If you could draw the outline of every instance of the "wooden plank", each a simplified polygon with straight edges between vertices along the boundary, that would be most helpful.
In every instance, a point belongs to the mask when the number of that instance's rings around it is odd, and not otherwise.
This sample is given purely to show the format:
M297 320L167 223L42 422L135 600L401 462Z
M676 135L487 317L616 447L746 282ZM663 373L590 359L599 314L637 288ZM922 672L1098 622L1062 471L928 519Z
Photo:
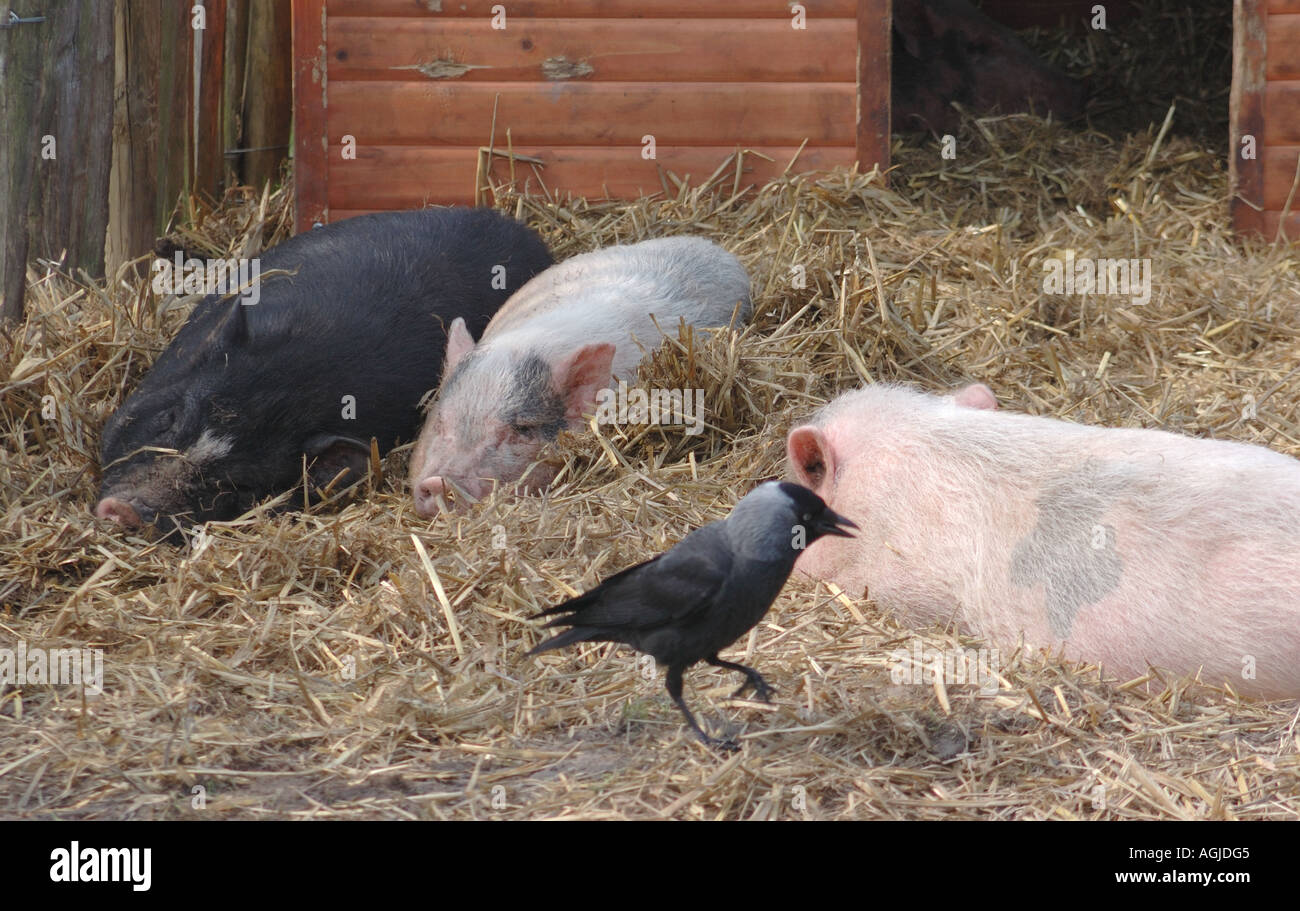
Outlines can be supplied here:
M1244 232L1252 229L1255 218L1252 210L1262 208L1263 187L1262 148L1264 143L1265 33L1263 0L1236 0L1234 11L1232 81L1230 95L1230 139L1229 158L1231 195L1230 212L1236 230ZM1254 158L1243 158L1243 137L1253 137L1256 148Z
M221 132L224 155L223 171L228 186L242 182L244 155L233 150L244 147L244 104L247 76L244 65L248 51L249 13L249 0L226 0L226 39L224 44L222 121Z
M156 223L165 228L176 210L178 202L190 187L192 174L190 151L194 137L192 133L193 87L192 29L188 5L165 2L161 4L159 64L156 86L158 109Z
M1300 81L1288 82L1269 81L1265 84L1263 92L1263 143L1267 145L1280 145L1300 143Z
M1238 204L1232 213L1233 228L1239 236L1260 238L1264 236L1265 228L1265 213L1247 206Z
M37 158L34 188L29 256L56 259L66 250L65 268L71 275L81 268L94 277L103 275L104 249L108 217L109 176L112 162L114 14L112 4L50 4L45 22L17 26L25 31L24 39L38 40L43 34L48 42L39 72L44 91L35 122L39 135L55 137L54 159Z
M329 0L330 20L346 17L492 18L494 6L501 5L507 9L506 31L514 20L537 18L725 18L738 19L767 18L792 19L788 0L420 0ZM808 18L852 18L855 14L857 0L801 0Z
M314 223L327 221L328 184L326 117L326 60L324 0L292 0L294 131L294 167L295 225L297 233L309 229Z
M640 145L625 147L515 147L515 153L544 160L544 167L515 161L514 172L518 188L540 193L550 190L590 198L631 198L663 192L663 185L676 186L660 173L668 171L696 186L708 179L725 160L735 152L735 147L685 147L663 152L656 161L642 159ZM330 159L329 208L333 221L336 210L374 207L389 210L416 208L426 204L473 204L478 148L360 147L356 160ZM762 183L785 172L793 160L792 174L852 165L855 153L851 147L808 147L786 146L755 149L772 160L746 153L740 186ZM493 183L507 183L510 178L509 162L497 157L493 169ZM720 181L725 193L734 185L734 164Z
M268 181L273 183L279 180L281 164L288 155L293 113L292 78L293 66L290 0L257 0L250 8L246 68L250 85L243 108L244 140L249 151L244 159L243 180L259 189Z
M1273 14L1266 17L1265 25L1267 50L1266 57L1265 76L1267 80L1300 80L1300 12L1292 14Z
M331 15L328 29L330 81L366 80L483 82L488 81L600 81L851 82L856 78L854 34L857 26L852 18L813 18L804 29L793 29L788 21L775 19L742 22L726 19L558 19L524 20L506 31L493 29L488 19L415 19L337 18ZM888 47L887 28L879 42ZM884 0L868 0L871 6L881 6Z
M1278 227L1282 220L1282 213L1278 210L1257 211L1252 209L1246 209L1239 218L1234 220L1234 227L1240 235L1270 242L1279 241L1292 244L1300 244L1300 212L1288 212L1283 236L1279 237Z
M26 270L31 244L29 221L36 175L41 159L42 132L37 124L43 107L44 81L40 77L53 24L48 22L25 24L0 31L0 192L0 329L10 322L22 322L25 310ZM0 16L8 16L10 3L0 0Z
M1263 149L1261 157L1263 176L1262 205L1267 209L1282 210L1297 178L1297 165L1300 158L1300 144L1291 146L1267 146ZM1300 189L1298 189L1291 207L1300 212Z
M715 83L675 83L669 88L656 83L482 83L457 85L437 84L330 82L327 127L331 141L350 133L362 145L488 145L497 97L496 142L501 145L509 128L515 143L540 146L605 144L638 146L648 134L660 145L726 145L740 140L751 145L796 145L806 139L817 145L853 145L855 141L854 115L856 95L854 85L834 83L816 86L782 83L723 84ZM331 159L339 153L331 147Z
M157 95L161 38L161 0L115 0L115 33L116 31L113 149L109 194L109 223L106 244L106 269L108 275L115 275L121 263L149 252L163 227L157 221L157 168L159 133Z
M1272 241L1278 238L1278 225L1282 220L1280 211L1267 211L1262 214L1260 225L1262 238ZM1300 213L1291 212L1286 219L1283 240L1292 244L1300 243Z
M194 48L198 61L196 96L196 117L192 128L195 132L192 148L194 157L192 189L205 195L213 201L220 199L222 191L224 166L224 148L221 138L224 47L225 41L226 3L222 0L204 0L201 4L196 0L190 8L202 5L205 13L205 28L194 31Z
M1271 14L1300 14L1300 0L1268 0L1267 5L1267 11Z
M856 157L864 171L875 165L884 173L890 166L891 84L890 80L892 47L891 34L892 11L889 0L859 0L857 15L855 127Z

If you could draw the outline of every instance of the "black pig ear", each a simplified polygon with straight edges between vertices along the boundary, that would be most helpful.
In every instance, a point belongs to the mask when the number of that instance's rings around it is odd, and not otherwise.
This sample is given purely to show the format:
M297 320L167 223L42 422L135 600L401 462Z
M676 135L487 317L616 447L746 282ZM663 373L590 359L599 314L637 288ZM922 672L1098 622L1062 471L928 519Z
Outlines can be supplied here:
M227 348L239 347L247 343L248 335L247 318L244 310L245 306L239 297L232 297L229 307L221 325L220 334L223 345Z
M307 457L308 466L307 471L309 482L313 488L323 489L345 469L349 472L332 489L336 491L355 483L364 477L370 461L370 446L358 439L339 435L322 433L309 438L303 445L303 450Z

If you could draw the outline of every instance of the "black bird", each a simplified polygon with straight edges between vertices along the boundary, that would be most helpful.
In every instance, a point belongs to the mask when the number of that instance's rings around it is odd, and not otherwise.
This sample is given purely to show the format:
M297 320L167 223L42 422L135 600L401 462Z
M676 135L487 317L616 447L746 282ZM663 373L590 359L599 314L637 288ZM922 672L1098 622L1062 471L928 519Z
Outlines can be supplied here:
M771 688L755 669L718 658L718 652L736 641L760 621L784 585L802 549L824 535L853 536L844 529L858 526L833 511L813 491L789 482L769 481L758 486L741 500L728 517L695 530L667 552L613 575L591 591L542 612L538 617L556 616L546 628L563 625L572 627L535 647L528 656L582 641L621 642L652 656L667 667L666 689L694 731L705 743L735 750L735 742L711 739L698 725L682 698L683 670L699 661L741 672L748 678L734 696L752 687L760 700L770 701Z

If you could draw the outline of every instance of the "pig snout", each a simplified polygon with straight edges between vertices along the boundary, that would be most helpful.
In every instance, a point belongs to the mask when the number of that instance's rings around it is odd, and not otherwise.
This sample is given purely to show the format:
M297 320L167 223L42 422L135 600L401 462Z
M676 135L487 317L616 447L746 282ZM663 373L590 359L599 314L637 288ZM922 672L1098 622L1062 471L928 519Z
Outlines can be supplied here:
M140 515L139 511L128 502L118 497L108 496L100 500L94 508L94 513L97 518L110 520L121 527L131 529L138 528L145 524Z
M467 507L469 502L464 494L476 501L486 497L495 482L491 479L445 474L441 475L431 474L413 484L416 513L425 517L432 517L439 512L438 498L442 497L444 502L451 510L458 510ZM513 487L516 497L544 490L555 477L556 471L554 467L543 463L536 463L527 468Z
M446 491L442 477L431 477L425 479L417 484L415 491L416 509L417 513L423 516L431 516L436 512L437 508L436 498L443 495Z
M424 517L433 517L439 510L438 497L443 496L446 492L443 478L435 476L423 479L415 485L414 496L416 513Z
M417 514L430 518L439 512L438 498L442 497L444 503L455 510L469 505L463 497L456 496L456 487L476 500L484 497L484 485L476 479L454 479L436 475L427 477L415 484L415 503Z

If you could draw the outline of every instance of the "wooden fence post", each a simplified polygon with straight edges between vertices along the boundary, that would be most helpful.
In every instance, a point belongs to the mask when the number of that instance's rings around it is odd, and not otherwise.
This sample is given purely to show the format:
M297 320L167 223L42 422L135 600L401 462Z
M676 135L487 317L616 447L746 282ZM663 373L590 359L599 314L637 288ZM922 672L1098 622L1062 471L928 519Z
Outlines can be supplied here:
M250 13L246 71L249 84L243 108L245 146L252 149L245 157L245 166L241 174L243 181L259 189L268 181L274 183L279 176L279 164L287 157L293 109L292 80L292 26L289 0L254 3Z
M158 87L160 60L162 0L115 0L116 46L114 132L109 204L110 213L105 265L109 274L115 274L121 263L148 252L153 246L158 233L158 158L159 114Z
M108 209L108 186L111 144L114 38L112 5L53 0L38 5L43 21L10 23L11 2L0 3L0 16L8 27L0 29L0 144L0 222L3 232L0 242L0 317L14 321L22 318L26 262L31 256L58 258L66 253L65 264L69 270L83 269L94 275L102 274ZM17 9L19 17L38 18L25 9Z

